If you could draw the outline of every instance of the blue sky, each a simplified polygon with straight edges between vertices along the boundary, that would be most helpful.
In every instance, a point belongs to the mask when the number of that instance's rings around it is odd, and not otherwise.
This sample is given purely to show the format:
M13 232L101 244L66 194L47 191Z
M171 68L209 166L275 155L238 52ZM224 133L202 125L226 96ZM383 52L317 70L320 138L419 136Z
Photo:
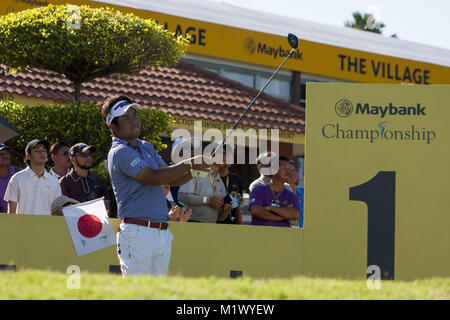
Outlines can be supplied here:
M369 12L374 14L375 18L379 17L386 26L383 30L383 34L387 36L396 33L400 39L450 49L450 34L449 30L450 18L450 0L444 0L339 0L216 0L203 0L227 3L255 10L263 11L336 26L342 26L346 20L352 20L352 11Z

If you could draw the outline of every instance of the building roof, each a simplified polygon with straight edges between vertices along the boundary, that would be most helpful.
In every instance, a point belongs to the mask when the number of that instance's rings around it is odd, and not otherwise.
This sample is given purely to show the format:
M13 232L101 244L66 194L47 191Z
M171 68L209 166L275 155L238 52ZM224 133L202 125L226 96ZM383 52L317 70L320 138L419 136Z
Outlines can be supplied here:
M289 33L297 34L300 39L356 50L417 61L430 63L450 67L450 50L388 37L347 27L339 27L273 14L247 9L218 1L190 0L94 0L98 2L163 13L202 21L270 34L285 36Z
M258 91L182 60L178 65L168 68L161 68L157 70L145 70L136 76L130 76L125 79L119 79L110 77L97 79L83 84L81 91L81 102L95 102L101 105L106 98L115 94L126 94L143 106L158 107L171 115L176 116L218 121L234 124L256 95ZM61 103L69 103L73 101L73 86L69 80L57 74L40 70L17 72L16 74L10 73L0 77L0 92L7 92L33 98L49 99ZM305 109L269 95L262 94L241 122L239 127L246 126L257 128L278 129L296 133L304 133Z

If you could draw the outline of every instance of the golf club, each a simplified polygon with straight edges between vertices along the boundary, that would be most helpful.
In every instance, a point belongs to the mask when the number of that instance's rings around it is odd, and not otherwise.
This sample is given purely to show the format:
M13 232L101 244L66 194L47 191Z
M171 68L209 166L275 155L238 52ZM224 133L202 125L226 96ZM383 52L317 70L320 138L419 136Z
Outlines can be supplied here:
M257 94L234 125L230 131L221 142L215 149L211 155L213 159L216 153L225 143L228 138L233 132L243 118L266 88L293 53L294 53L298 46L298 39L296 35L289 33L287 38L290 45L292 49L291 50L280 65L274 72ZM202 177L208 174L204 171L198 170L193 170L193 176L198 177Z
M231 130L217 147L212 154L212 157L214 157L215 153L224 145L227 139L232 133L235 129L239 123L250 109L255 102L275 76L283 66L290 57L293 52L297 49L298 45L298 40L297 36L291 33L289 33L287 38L290 45L292 49L280 65L275 71L265 84L260 90L254 98L234 125Z

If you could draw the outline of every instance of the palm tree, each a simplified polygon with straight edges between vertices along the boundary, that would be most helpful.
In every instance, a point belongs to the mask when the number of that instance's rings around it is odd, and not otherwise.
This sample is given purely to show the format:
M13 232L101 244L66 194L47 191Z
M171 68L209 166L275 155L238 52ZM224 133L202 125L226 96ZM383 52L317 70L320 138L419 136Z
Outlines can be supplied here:
M383 34L381 29L385 27L384 23L380 21L376 21L373 15L365 12L363 16L360 12L353 12L353 21L348 20L343 24L347 27L358 29L363 31L374 32L372 33ZM389 36L392 38L398 38L397 34L393 34Z
M352 13L353 17L353 21L348 20L343 24L347 27L358 29L363 31L367 31L379 34L383 33L381 29L385 27L384 23L375 20L375 19L372 14L364 13L364 15L363 15L359 12L354 12Z

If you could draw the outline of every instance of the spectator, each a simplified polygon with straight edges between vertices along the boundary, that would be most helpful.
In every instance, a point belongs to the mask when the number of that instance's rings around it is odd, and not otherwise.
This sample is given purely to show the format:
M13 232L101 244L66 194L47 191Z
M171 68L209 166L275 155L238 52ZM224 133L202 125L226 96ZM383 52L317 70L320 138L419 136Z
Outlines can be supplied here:
M242 193L243 195L242 181L239 175L236 174L229 171L232 162L232 158L229 157L233 155L233 152L229 152L226 145L223 145L224 150L227 150L226 155L227 155L224 159L224 165L219 169L219 173L223 183L224 183L227 194L225 198L225 202L231 204L231 209L227 217L222 221L218 221L218 223L231 224L242 224L242 213L240 205L242 202Z
M175 203L171 194L171 189L170 185L166 184L164 184L160 187L162 187L166 198L166 201L169 211L174 205L175 207Z
M58 180L65 175L69 173L69 169L71 164L69 153L69 145L63 142L55 142L50 148L50 154L54 165L49 171L50 174L58 179Z
M194 156L195 150L201 145L199 140L195 137L189 138L191 139L185 138L179 138L173 142L172 146L171 155L171 161L175 164L183 160L188 159ZM184 204L178 200L178 193L180 186L170 186L170 193L172 197L175 204L180 207L184 207ZM190 148L190 153L185 151L189 150Z
M267 173L271 171L276 167L270 168L273 163L272 163L271 159L277 158L277 154L274 152L263 152L257 157L256 162L257 167L260 174L260 177L252 182L249 187L250 194L256 186L268 184L271 180L271 175ZM290 191L292 191L291 187L286 182L285 187ZM266 175L262 174L266 173Z
M178 206L178 205L174 203L173 199L170 194L170 185L164 184L166 185L162 185L166 199L169 212L170 220L171 221L180 221L184 222L188 221L191 215L192 211L192 209L190 209L185 213L186 208Z
M11 165L11 155L9 151L10 149L6 144L0 144L0 213L6 213L8 208L8 203L4 199L5 192L7 187L8 183L13 175L21 170L21 169Z
M290 220L298 220L300 211L298 198L296 194L288 190L284 185L289 179L292 173L292 167L287 157L279 156L279 170L273 175L270 183L265 185L259 185L254 188L250 195L249 208L252 215L252 225L276 226L285 227L290 227Z
M224 201L227 194L225 186L220 177L219 170L223 165L223 157L216 153L215 158L215 162L211 165L211 169L206 177L196 177L187 183L181 186L178 193L178 199L191 208L192 208L191 222L215 223L218 221L223 221L228 215L228 213L231 208L231 204ZM217 144L210 144L215 149Z
M54 200L51 205L51 215L59 216L63 216L62 208L73 204L79 204L79 201L76 200L68 197L64 195L61 195Z
M48 160L48 149L50 145L49 141L36 139L29 142L25 149L25 153L27 166L25 169L14 174L8 184L5 194L5 200L8 201L8 213L32 214L41 215L51 215L51 204L55 198L61 195L61 189L56 178L51 175L45 169L45 165Z
M265 168L269 168L270 166L270 158L277 155L274 154L276 153L268 152L263 152L257 157L256 162L257 167L260 174L260 177L252 182L249 187L250 194L252 192L255 187L259 185L263 185L267 184L271 181L270 176L262 174L262 169Z
M288 182L292 190L296 190L296 193L299 199L300 213L299 219L298 224L299 222L299 228L303 228L303 212L304 192L304 188L296 185L298 178L298 174L297 170L293 164L292 162L292 168L293 168L292 172L292 176L288 179Z
M208 167L203 156L195 157L168 167L149 142L138 139L141 132L141 124L137 110L141 107L126 96L117 95L106 100L102 107L102 118L110 130L113 136L112 145L108 155L108 168L118 206L118 217L122 220L117 237L118 255L123 276L143 274L162 275L167 274L170 260L173 235L170 231L168 222L170 218L165 197L161 185L168 184L173 186L183 184L192 179L191 170L200 170Z
M102 178L91 173L90 170L93 164L92 156L96 149L95 147L87 145L83 143L77 143L70 148L69 153L73 167L69 173L62 177L59 181L61 188L62 194L66 196L74 199L80 202L84 202L103 197L108 217L110 214L110 201L106 181Z

